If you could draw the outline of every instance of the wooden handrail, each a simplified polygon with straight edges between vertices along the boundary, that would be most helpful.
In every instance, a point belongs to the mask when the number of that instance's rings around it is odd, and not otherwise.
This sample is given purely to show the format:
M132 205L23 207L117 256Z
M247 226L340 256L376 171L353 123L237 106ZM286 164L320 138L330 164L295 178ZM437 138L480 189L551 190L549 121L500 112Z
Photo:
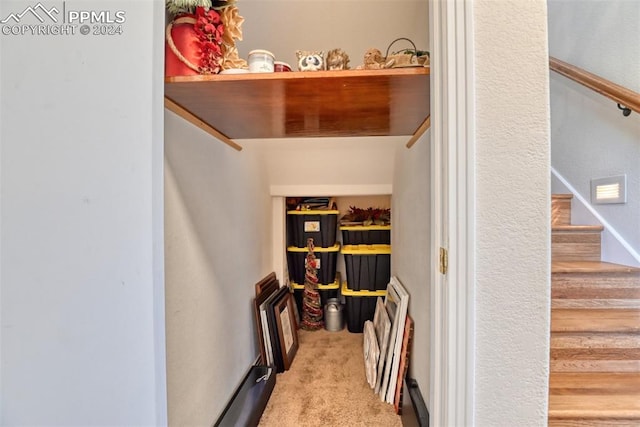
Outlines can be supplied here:
M608 97L622 106L634 111L640 114L640 94L575 66L550 56L549 61L550 69L587 87L604 96Z

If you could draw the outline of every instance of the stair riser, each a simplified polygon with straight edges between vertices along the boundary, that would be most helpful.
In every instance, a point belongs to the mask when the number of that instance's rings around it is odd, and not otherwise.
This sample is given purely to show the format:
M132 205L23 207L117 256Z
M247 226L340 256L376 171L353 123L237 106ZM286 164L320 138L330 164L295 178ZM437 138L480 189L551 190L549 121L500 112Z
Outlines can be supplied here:
M552 309L565 309L570 308L593 309L640 309L640 299L553 299L551 305Z
M640 374L616 373L558 373L549 378L549 390L551 395L573 395L577 394L586 395L600 395L604 394L617 395L627 395L631 392L637 392L640 388Z
M618 309L614 310L602 309L554 309L551 314L551 332L593 332L640 333L640 310L634 309Z
M634 272L628 273L604 273L600 274L578 273L556 273L552 274L552 301L558 299L585 300L589 299L600 300L619 300L623 299L636 300L640 299L640 273Z
M640 333L615 334L573 333L555 332L551 334L550 366L551 372L633 372L640 373Z
M551 211L551 217L552 225L567 225L571 224L571 198L552 198Z
M640 348L640 334L609 334L587 333L552 333L550 344L552 349L574 348L579 349L589 349L608 348L629 349Z
M551 246L552 252L552 260L557 261L599 261L601 257L601 236L599 232L564 232L554 231L552 234L552 242Z

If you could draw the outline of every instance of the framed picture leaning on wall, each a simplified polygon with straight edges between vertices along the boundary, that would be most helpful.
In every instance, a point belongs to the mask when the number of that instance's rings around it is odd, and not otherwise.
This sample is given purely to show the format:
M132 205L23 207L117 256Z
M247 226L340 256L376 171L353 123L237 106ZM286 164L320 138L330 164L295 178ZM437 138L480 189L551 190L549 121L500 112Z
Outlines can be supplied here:
M406 290L395 276L392 276L388 285L384 303L392 323L389 344L384 369L382 386L380 390L380 399L389 403L393 404L399 368L404 331L404 327L408 309L408 304L409 296Z
M289 369L299 346L293 302L292 294L287 292L285 296L276 301L273 306L275 320L283 367L285 371Z

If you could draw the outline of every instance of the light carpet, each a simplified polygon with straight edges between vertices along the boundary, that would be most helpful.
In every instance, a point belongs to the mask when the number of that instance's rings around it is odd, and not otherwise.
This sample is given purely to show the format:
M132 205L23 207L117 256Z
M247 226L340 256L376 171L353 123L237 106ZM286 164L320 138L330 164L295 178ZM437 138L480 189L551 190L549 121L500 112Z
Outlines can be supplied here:
M395 412L393 405L381 401L367 383L364 365L363 350L363 333L349 333L346 328L340 332L330 332L323 329L316 331L299 330L299 348L290 369L277 375L274 389L258 426L265 427L275 426L280 427L299 426L303 427L330 426L382 426L389 427L402 426L401 418Z

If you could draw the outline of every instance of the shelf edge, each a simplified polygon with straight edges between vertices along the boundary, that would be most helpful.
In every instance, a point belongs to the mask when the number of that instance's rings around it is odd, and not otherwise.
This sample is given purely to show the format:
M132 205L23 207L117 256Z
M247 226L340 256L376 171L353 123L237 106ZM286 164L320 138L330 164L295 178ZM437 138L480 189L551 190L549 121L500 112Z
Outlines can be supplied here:
M429 115L418 128L414 134L411 138L406 144L406 148L411 148L430 126L430 115Z

